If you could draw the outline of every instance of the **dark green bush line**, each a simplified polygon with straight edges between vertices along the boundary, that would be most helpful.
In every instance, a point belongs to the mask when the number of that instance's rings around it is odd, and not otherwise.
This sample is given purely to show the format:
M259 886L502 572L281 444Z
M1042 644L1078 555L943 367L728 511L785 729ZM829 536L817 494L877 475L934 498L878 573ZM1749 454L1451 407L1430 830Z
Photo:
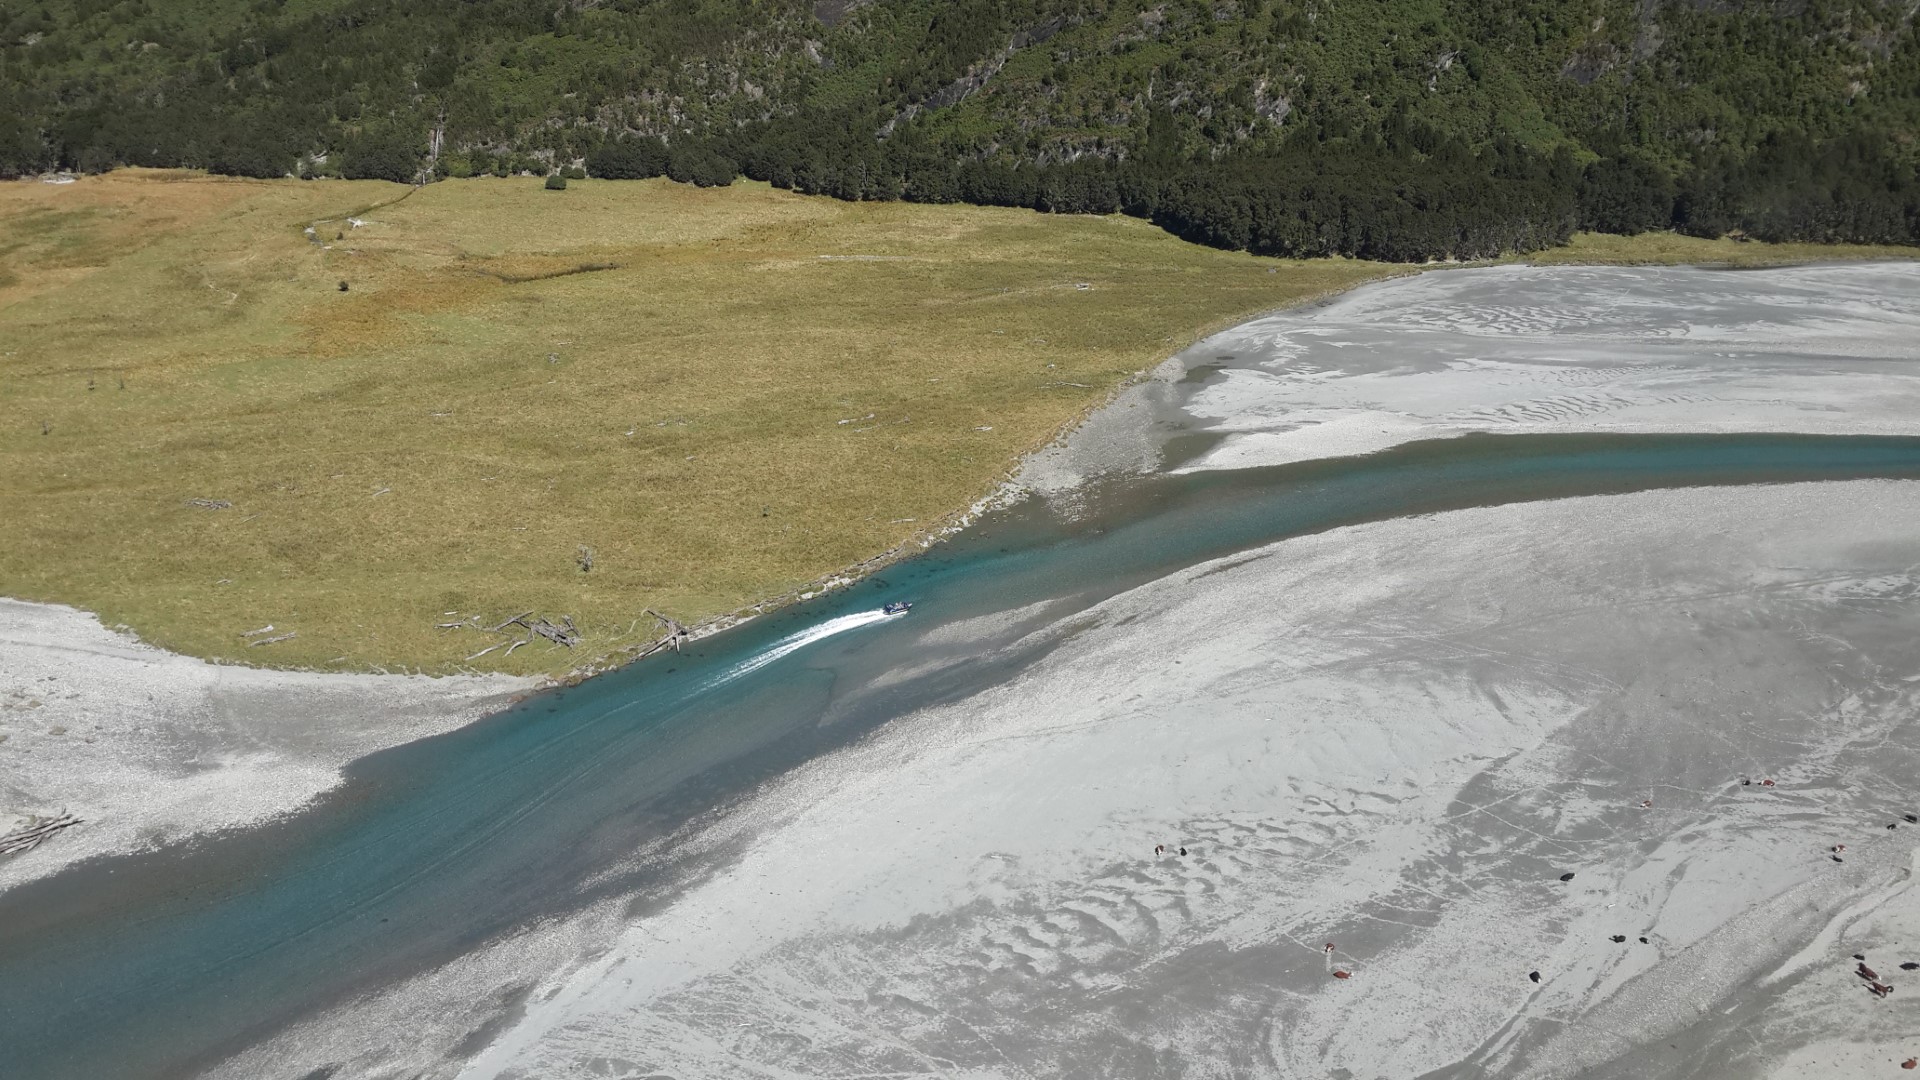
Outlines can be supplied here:
M837 198L1010 205L1050 212L1129 212L1201 243L1285 255L1346 254L1393 260L1475 258L1555 244L1575 229L1628 233L1661 228L1782 240L1920 243L1920 45L1902 0L1720 0L1339 0L872 0L825 27L804 0L611 0L591 6L528 0L316 0L289 13L273 0L211 0L178 9L150 0L61 0L0 14L0 177L57 167L187 166L246 176L329 175L413 182L483 173L673 179L710 187L746 176Z

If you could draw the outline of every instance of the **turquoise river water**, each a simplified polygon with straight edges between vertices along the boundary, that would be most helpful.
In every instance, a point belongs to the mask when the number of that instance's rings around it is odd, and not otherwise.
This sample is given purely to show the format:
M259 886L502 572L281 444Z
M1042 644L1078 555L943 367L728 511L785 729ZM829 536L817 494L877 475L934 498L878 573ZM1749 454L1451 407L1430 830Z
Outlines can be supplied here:
M1093 489L1070 519L1035 501L993 514L954 538L871 579L701 642L695 649L548 693L457 732L379 753L351 766L346 783L314 807L259 829L138 856L97 860L0 896L0 1077L36 1079L187 1076L327 1005L442 963L534 920L614 897L630 898L635 912L672 900L677 882L698 868L663 841L694 817L723 809L769 778L924 705L965 698L1032 662L1042 645L938 656L872 613L885 600L912 599L915 629L1052 601L1082 608L1191 564L1284 538L1355 523L1469 506L1672 487L1869 478L1920 479L1920 439L1775 436L1481 436L1411 445L1369 456L1264 469L1138 478ZM879 679L911 660L927 671L910 679Z

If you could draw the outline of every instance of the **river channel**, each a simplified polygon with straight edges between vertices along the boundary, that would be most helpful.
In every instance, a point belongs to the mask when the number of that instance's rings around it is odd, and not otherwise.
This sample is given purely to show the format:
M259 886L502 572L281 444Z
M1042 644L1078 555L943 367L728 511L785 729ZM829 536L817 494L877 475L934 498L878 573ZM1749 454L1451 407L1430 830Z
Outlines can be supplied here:
M1237 468L1127 473L1086 482L1066 501L1037 497L991 513L950 539L867 580L697 643L686 651L543 694L467 728L357 761L344 784L315 805L267 826L139 855L98 860L0 894L0 1074L47 1080L197 1076L311 1018L527 931L612 902L641 922L725 868L738 850L679 841L805 764L857 745L905 716L966 702L1030 671L1073 634L1030 634L1210 560L1351 526L1478 508L1652 491L1867 480L1920 481L1920 438L1885 435L1557 433L1418 438L1356 456ZM283 1061L287 1078L331 1076L320 1058ZM1200 436L1183 455L1219 454L1217 436ZM895 599L913 603L911 614L888 619L876 609Z
M611 880L602 870L782 770L929 703L958 699L1003 679L1032 656L972 657L994 651L977 642L950 657L902 648L904 621L866 617L886 600L912 600L915 630L1055 601L1085 608L1140 583L1242 548L1358 522L1474 506L1672 487L1872 478L1920 479L1920 439L1771 436L1526 436L1425 442L1358 459L1137 480L1093 497L1069 523L1032 504L993 515L958 537L865 583L702 642L683 657L648 663L546 694L468 729L367 758L322 806L257 832L88 866L0 895L0 1014L7 1018L8 1075L85 1078L187 1075L308 1010L436 963L537 918L581 905L609 891L641 894L677 876L670 850ZM876 675L941 660L916 677L875 687Z

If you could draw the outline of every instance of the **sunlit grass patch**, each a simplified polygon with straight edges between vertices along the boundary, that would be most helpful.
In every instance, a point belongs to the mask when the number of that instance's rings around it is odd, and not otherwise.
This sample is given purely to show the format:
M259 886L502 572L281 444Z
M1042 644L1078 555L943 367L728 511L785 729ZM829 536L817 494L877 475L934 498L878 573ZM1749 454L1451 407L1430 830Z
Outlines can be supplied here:
M1730 238L1707 239L1668 232L1654 232L1631 237L1593 233L1577 234L1567 246L1531 254L1520 261L1543 265L1578 264L1688 264L1742 266L1773 266L1833 260L1884 259L1913 259L1916 255L1915 248L1871 245L1828 245L1805 243L1763 243Z
M0 494L11 532L0 550L0 593L87 607L161 645L199 656L314 667L458 669L496 637L435 624L475 619L488 626L524 611L574 618L585 640L573 653L544 643L471 661L478 669L559 672L652 636L647 607L689 622L767 599L910 540L988 492L1014 462L1128 379L1214 327L1410 268L1333 260L1288 263L1183 244L1143 221L958 206L831 202L748 184L705 190L668 183L581 181L551 193L536 179L449 181L415 191L380 183L235 181L130 171L64 185L0 184L0 240L13 280L0 282ZM1566 256L1576 261L1715 261L1684 238L1582 238ZM254 649L242 635L268 625L296 637Z
M557 193L525 180L450 181L414 192L379 184L236 182L134 172L64 186L10 185L0 206L0 234L24 280L70 258L52 236L91 251L83 272L50 288L2 287L4 497L24 523L0 555L0 588L13 595L75 603L189 654L289 665L454 669L493 638L433 625L478 614L488 625L524 610L573 617L587 640L575 654L540 645L473 664L555 672L649 636L648 606L690 621L775 595L906 541L987 492L1019 455L1205 328L1387 272L1352 262L1282 263L1185 245L1137 220L1051 217L1016 210L827 202L745 184L709 191L665 183L576 183ZM253 650L240 635L270 623L297 637ZM134 223L118 251L103 220ZM38 223L75 208L88 213L56 228ZM575 563L583 544L596 554L590 574Z

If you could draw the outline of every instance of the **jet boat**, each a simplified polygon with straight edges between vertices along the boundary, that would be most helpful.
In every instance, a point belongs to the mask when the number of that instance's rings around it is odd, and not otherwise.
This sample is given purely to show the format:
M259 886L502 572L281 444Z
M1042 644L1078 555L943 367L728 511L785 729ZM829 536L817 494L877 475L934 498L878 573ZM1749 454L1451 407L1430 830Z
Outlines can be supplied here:
M901 601L886 603L882 609L883 613L887 615L899 615L907 613L913 605L909 602Z

